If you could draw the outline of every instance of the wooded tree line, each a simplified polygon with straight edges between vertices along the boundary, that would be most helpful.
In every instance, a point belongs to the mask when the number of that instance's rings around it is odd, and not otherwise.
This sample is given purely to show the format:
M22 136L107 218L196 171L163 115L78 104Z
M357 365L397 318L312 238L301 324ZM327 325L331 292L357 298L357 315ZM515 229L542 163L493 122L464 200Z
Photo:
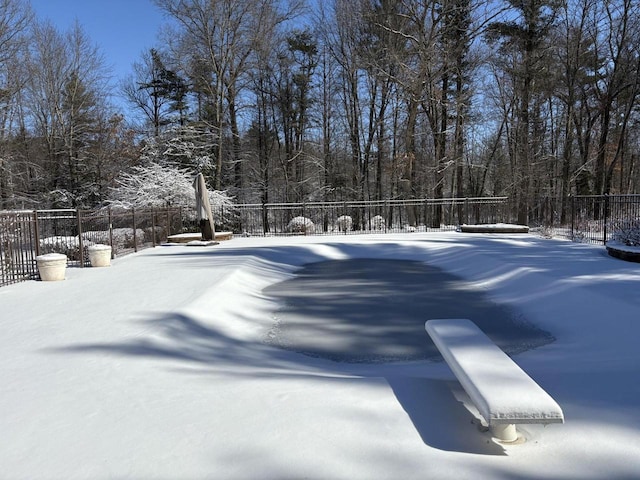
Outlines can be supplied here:
M297 0L153 0L171 23L156 48L143 52L130 77L119 86L109 85L101 56L79 24L66 33L35 20L21 0L0 0L0 208L31 204L91 206L105 202L119 175L138 165L158 163L204 173L212 189L227 191L240 202L289 202L461 197L507 194L517 202L519 221L524 223L539 197L565 198L571 194L638 193L640 138L640 14L636 0L330 0L314 3ZM124 95L131 110L119 113L108 100L114 94Z

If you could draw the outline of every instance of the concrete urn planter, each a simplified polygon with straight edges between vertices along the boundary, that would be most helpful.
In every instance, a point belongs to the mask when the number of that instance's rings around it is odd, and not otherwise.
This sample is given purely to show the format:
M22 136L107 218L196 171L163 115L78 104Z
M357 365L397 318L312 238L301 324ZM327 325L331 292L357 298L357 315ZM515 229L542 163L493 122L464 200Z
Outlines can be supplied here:
M103 267L110 266L111 254L111 246L102 244L95 244L97 245L92 245L87 248L89 257L90 263L92 267Z
M59 253L51 253L47 254L36 256L36 261L41 281L59 281L65 279L65 275L67 263L67 256Z

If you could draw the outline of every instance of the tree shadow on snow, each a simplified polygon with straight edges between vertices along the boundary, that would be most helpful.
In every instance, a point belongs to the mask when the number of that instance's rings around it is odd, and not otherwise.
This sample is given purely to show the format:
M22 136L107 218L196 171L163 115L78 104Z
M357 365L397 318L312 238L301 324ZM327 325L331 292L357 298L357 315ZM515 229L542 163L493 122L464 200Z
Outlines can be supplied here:
M88 355L95 354L143 358L171 362L173 371L188 372L192 374L226 373L234 377L244 375L254 378L276 378L289 377L306 381L333 381L366 382L383 377L424 443L430 447L446 451L493 455L503 455L505 451L472 425L473 417L454 393L461 388L455 381L390 374L389 365L362 369L363 365L358 365L314 359L260 343L233 338L186 315L174 313L153 317L143 321L152 327L153 335L111 343L88 343L48 349L46 352ZM343 377L345 373L354 377Z
M431 359L440 359L439 352L424 330L425 320L436 318L470 318L508 354L515 354L550 343L554 340L552 336L519 318L514 311L490 301L483 292L469 288L461 279L442 270L417 261L373 259L351 259L320 262L306 265L291 279L269 286L263 292L278 300L281 306L269 338L272 345L314 357L319 357L338 362L357 363L382 363Z
M93 353L177 361L177 365L189 365L213 369L230 365L269 368L292 368L291 354L254 341L237 338L225 334L214 327L182 313L172 312L164 314L155 315L139 320L147 326L147 335L124 339L120 342L90 343L78 344L48 349L44 352L87 354Z

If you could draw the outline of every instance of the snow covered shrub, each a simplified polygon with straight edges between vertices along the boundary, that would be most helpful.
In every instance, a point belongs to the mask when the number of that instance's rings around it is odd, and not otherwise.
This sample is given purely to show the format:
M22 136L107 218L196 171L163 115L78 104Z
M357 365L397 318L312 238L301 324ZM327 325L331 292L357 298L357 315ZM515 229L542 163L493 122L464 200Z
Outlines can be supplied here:
M89 246L97 244L101 244L110 245L110 238L109 231L87 231L82 233L83 245L85 249Z
M616 225L612 235L612 240L628 246L640 246L640 219L633 219L620 222Z
M136 238L134 243L134 232L133 228L114 228L111 233L108 231L91 231L83 232L83 247L85 248L91 245L100 244L111 245L111 236L113 240L112 248L115 255L120 251L135 248L135 244L141 245L145 242L151 242L151 238L147 238L146 232L142 229L136 229L135 233Z
M544 238L550 239L554 237L554 228L551 226L543 225L538 230L540 235Z
M134 228L115 228L112 233L113 237L113 247L116 252L120 250L134 248L136 243L141 244L145 241L144 232L142 229L135 229L135 243L134 240Z
M111 235L108 230L104 231L91 231L83 232L83 248L96 244L101 244L110 245L112 235L113 243L112 247L115 254L123 250L135 248L136 244L139 246L145 243L151 243L153 240L153 229L149 227L145 229L135 229L135 243L134 240L134 232L133 228L114 228ZM159 243L164 230L163 227L155 226L156 236L156 242Z
M71 260L79 260L79 241L77 236L50 236L52 237L47 237L40 240L40 245L43 252L51 252L64 254Z
M353 227L353 222L352 217L351 217L347 215L339 216L336 222L338 230L344 232L351 231Z
M148 227L144 229L144 234L145 242L150 243L161 243L168 234L167 229L161 226L155 226L155 228Z
M371 230L384 230L385 228L385 222L384 218L380 215L377 215L372 218L371 219L370 224Z
M578 243L586 242L587 241L587 237L583 231L576 229L570 236L571 241Z
M293 218L287 225L287 231L294 233L305 233L303 234L313 233L314 229L314 224L311 220L307 218L302 216L298 216Z

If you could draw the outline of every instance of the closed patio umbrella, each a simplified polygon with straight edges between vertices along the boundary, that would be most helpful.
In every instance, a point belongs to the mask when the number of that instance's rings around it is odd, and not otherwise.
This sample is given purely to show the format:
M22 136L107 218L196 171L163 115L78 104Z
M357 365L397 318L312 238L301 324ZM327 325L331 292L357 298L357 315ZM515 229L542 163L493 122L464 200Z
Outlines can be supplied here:
M196 204L196 214L199 224L202 236L202 240L214 240L215 236L215 228L208 193L203 174L199 173L194 180L193 185L195 190Z

